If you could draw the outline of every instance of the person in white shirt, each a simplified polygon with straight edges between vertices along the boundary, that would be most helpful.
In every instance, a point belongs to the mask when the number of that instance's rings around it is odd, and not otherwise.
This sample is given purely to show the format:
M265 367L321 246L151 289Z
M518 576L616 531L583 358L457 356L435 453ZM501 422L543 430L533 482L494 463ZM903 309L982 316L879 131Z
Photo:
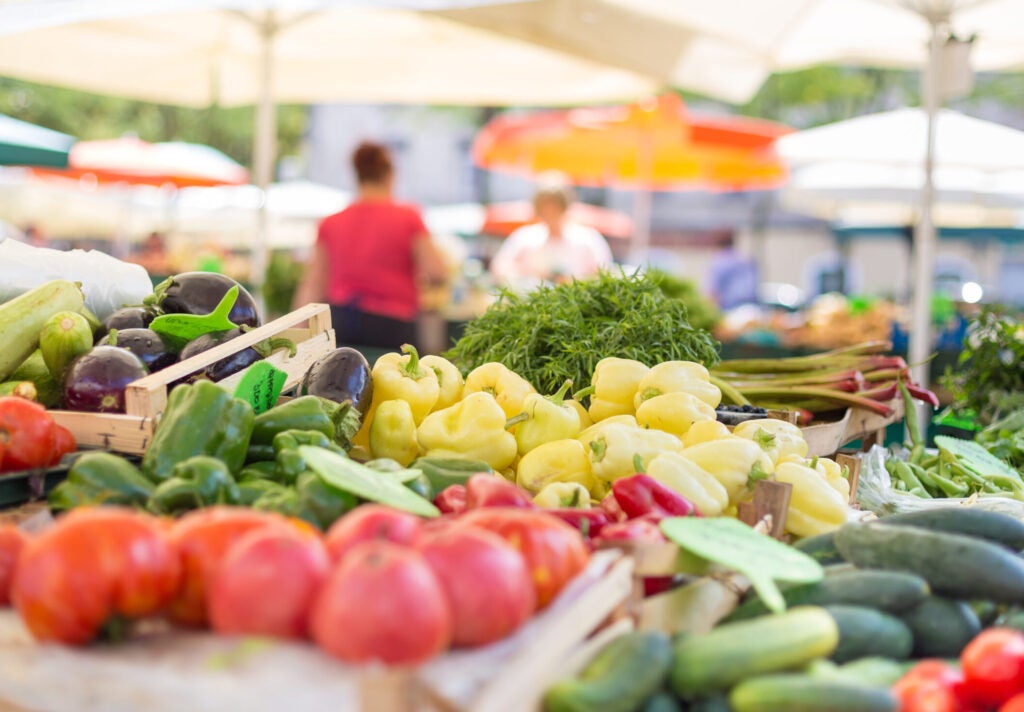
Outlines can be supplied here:
M561 174L546 173L539 178L533 201L537 222L516 229L506 239L491 262L491 272L497 283L525 290L543 282L558 283L572 279L592 277L601 269L613 265L613 259L610 248L602 235L592 228L574 223L567 219L567 212L574 199L572 188Z

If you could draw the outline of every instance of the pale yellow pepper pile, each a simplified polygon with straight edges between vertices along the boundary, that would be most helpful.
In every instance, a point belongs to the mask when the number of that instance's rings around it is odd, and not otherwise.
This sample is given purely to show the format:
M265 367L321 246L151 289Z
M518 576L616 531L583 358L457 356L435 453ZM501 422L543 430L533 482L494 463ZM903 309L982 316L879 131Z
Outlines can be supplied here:
M565 396L569 383L555 396L539 395L529 382L499 363L483 364L464 378L453 365L437 355L419 359L410 348L405 355L387 354L373 367L374 399L356 442L371 457L390 457L406 465L418 456L478 459L531 493L541 506L588 506L606 496L614 480L642 471L688 498L704 516L734 515L738 504L750 499L755 481L768 478L793 485L786 529L801 538L831 531L846 521L849 483L838 463L825 458L807 458L808 447L796 425L768 418L744 422L731 431L715 419L721 393L702 364L680 361L664 362L651 367L629 359L605 358L596 365L589 388L590 408Z

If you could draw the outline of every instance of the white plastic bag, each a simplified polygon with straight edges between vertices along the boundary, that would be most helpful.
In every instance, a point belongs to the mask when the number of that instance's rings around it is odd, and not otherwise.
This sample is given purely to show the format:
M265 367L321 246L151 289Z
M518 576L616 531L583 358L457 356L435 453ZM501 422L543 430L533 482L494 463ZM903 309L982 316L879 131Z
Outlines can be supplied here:
M152 290L152 283L146 270L139 265L127 263L96 250L74 250L66 251L35 247L10 239L0 241L0 304L44 283L58 278L81 283L87 307L101 320L123 306L139 304Z

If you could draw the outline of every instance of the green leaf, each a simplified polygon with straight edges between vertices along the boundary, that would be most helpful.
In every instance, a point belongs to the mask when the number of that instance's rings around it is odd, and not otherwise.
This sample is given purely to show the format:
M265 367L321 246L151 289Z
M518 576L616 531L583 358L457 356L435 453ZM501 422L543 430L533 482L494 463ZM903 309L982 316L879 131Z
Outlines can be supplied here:
M308 466L329 485L351 493L362 498L425 517L440 517L440 511L430 502L401 484L400 477L393 473L382 473L352 460L343 455L313 446L300 446L298 450Z
M935 437L935 442L940 450L953 456L964 466L982 477L1003 476L1020 479L1019 473L1004 462L991 454L980 445L974 442L941 435Z
M775 582L812 583L822 580L825 572L817 561L793 548L757 532L737 520L729 518L704 518L679 517L662 520L660 527L666 537L687 551L746 576L768 608L774 612L785 611L785 602Z

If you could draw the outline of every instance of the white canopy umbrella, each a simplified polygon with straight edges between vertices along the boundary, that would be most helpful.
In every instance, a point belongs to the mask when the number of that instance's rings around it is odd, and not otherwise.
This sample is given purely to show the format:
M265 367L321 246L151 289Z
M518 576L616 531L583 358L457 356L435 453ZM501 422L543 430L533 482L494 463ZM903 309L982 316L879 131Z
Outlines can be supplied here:
M275 150L275 102L347 101L481 105L528 104L563 104L634 98L655 91L657 82L637 74L452 21L425 11L496 3L502 0L145 0L0 0L0 75L159 102L193 106L257 104L254 174L258 187L270 185ZM265 265L263 217L251 260L254 284L260 285Z

